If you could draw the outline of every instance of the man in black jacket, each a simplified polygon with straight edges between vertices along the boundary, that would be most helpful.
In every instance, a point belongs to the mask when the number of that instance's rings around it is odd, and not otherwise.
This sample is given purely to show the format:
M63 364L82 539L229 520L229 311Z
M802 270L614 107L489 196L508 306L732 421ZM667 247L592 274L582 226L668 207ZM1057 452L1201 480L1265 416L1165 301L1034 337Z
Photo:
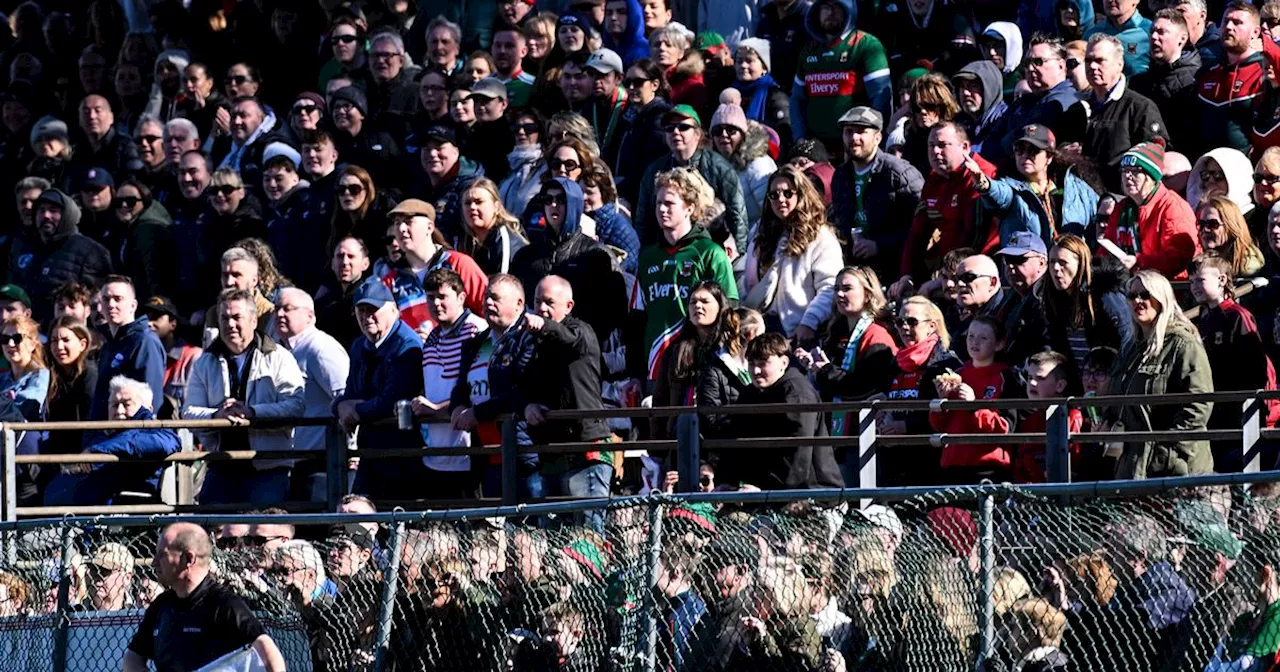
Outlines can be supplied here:
M546 421L545 412L551 409L597 410L602 408L600 373L601 353L597 337L591 326L570 314L574 306L573 290L568 280L551 274L538 283L533 307L537 312L526 316L528 327L535 335L536 360L522 383L527 389L525 395L530 401L523 410L534 443L581 442L612 443L616 440L604 419ZM543 464L544 485L547 494L580 497L608 497L614 472L612 452L589 452L584 455L568 455L563 459L546 460ZM603 530L603 513L588 514L588 521L597 530Z
M1191 110L1196 100L1196 76L1201 67L1201 55L1196 49L1184 50L1189 38L1186 20L1177 9L1167 8L1156 12L1151 31L1151 50L1148 70L1131 78L1131 87L1134 91L1150 98L1161 111ZM1168 132L1174 148L1183 151L1194 144L1200 119L1196 114L1178 114L1173 116Z
M51 298L57 288L74 280L88 286L98 287L111 270L110 255L102 245L79 233L78 226L81 216L81 210L71 197L56 189L48 189L41 194L35 205L35 226L37 239L27 241L21 239L11 252L8 267L8 281L21 286L31 296L33 313L36 320L43 323L52 317L53 309Z

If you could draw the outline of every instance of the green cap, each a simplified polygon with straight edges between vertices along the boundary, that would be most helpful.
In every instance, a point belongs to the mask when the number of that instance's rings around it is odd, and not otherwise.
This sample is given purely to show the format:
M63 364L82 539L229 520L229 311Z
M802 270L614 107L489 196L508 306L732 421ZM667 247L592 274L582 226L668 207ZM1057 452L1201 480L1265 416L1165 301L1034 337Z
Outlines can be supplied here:
M32 305L30 298L26 291L21 287L15 284L6 284L0 287L0 300L9 301L18 301L25 305L29 310Z
M671 110L664 114L661 120L664 125L670 123L674 120L685 118L693 119L698 126L702 126L702 121L699 114L692 106L685 104L675 105Z
M698 33L695 39L694 48L701 51L716 47L726 47L726 43L724 37L718 32L708 30Z

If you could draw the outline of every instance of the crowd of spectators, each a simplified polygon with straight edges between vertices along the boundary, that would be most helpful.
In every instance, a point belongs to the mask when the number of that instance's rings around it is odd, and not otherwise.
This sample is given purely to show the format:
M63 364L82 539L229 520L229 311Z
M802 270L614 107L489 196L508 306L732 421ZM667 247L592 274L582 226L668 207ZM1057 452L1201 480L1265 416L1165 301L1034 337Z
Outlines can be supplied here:
M552 419L549 410L699 405L706 438L848 435L852 418L801 411L771 417L713 412L724 405L874 399L987 399L1274 389L1280 290L1280 98L1271 74L1280 58L1280 3L1116 0L1099 9L1078 0L973 4L927 0L881 6L834 0L672 6L669 0L488 1L455 6L425 1L91 2L38 1L12 7L0 30L0 180L13 185L14 209L0 228L5 283L0 288L0 420L230 419L241 427L195 433L198 451L256 451L255 460L211 460L201 474L200 503L263 506L324 494L324 462L284 451L424 449L422 456L359 460L349 491L384 500L497 497L503 476L497 459L432 454L432 450L500 443L502 418L514 413L518 445L594 442L597 452L520 455L518 497L592 496L670 488L673 456L626 449L632 438L675 439L675 423ZM21 434L20 453L107 453L121 462L25 468L18 476L20 504L86 505L154 499L162 474L154 461L181 449L171 429ZM880 485L1045 481L1042 446L986 444L880 451ZM1072 446L1075 479L1139 478L1241 470L1239 443L1186 439ZM804 447L706 455L703 471L718 489L822 488L854 483L854 451ZM1233 403L1095 407L1069 415L1073 431L1238 429L1242 413ZM1043 431L1044 413L946 410L878 413L879 435ZM290 427L297 417L334 419L328 426ZM403 429L396 410L407 405L414 429Z

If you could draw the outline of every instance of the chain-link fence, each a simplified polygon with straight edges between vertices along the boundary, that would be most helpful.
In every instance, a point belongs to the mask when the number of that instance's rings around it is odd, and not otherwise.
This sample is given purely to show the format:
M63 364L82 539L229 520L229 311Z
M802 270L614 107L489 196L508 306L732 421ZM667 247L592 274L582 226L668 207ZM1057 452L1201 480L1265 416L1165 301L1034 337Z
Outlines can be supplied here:
M1280 645L1280 486L1264 484L1183 489L1131 498L1060 499L1009 488L940 489L911 499L859 508L859 502L693 503L679 498L635 499L542 515L433 514L430 523L312 516L304 522L340 520L342 524L286 525L278 515L213 528L213 571L261 616L293 670L698 670L1074 670L1177 671L1270 669ZM160 521L103 518L30 524L0 535L0 670L116 670L146 608L162 591L152 567Z

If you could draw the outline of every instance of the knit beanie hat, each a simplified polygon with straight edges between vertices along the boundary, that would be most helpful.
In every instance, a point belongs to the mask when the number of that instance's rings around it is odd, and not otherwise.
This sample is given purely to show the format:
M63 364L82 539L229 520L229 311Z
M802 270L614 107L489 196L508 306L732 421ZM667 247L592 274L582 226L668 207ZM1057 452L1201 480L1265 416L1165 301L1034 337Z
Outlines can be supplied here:
M699 531L712 536L717 535L716 512L710 503L681 503L669 509L667 515L671 519L688 521Z
M745 136L748 129L747 119L744 111L741 106L729 103L722 103L716 110L712 117L710 128L714 129L720 126L725 125L740 129Z
M70 144L68 125L63 121L51 115L46 115L38 120L32 128L29 139L30 144L34 150L36 145L42 140L49 137L60 139L65 144Z
M766 71L771 71L771 45L767 40L759 38L748 38L739 41L738 46L740 49L744 47L748 48L756 54L763 64Z
M1151 141L1140 143L1123 154L1120 164L1121 167L1139 167L1158 183L1163 179L1165 156L1165 142L1163 138L1157 137Z
M694 41L694 48L700 51L709 51L715 53L728 48L724 38L720 33L708 30L698 33Z
M335 106L340 101L348 102L359 111L363 117L368 117L368 106L367 97L363 90L353 85L339 89L332 94L332 100Z
M603 579L606 562L606 557L600 548L586 539L577 539L561 550L566 555L579 563L597 579Z

